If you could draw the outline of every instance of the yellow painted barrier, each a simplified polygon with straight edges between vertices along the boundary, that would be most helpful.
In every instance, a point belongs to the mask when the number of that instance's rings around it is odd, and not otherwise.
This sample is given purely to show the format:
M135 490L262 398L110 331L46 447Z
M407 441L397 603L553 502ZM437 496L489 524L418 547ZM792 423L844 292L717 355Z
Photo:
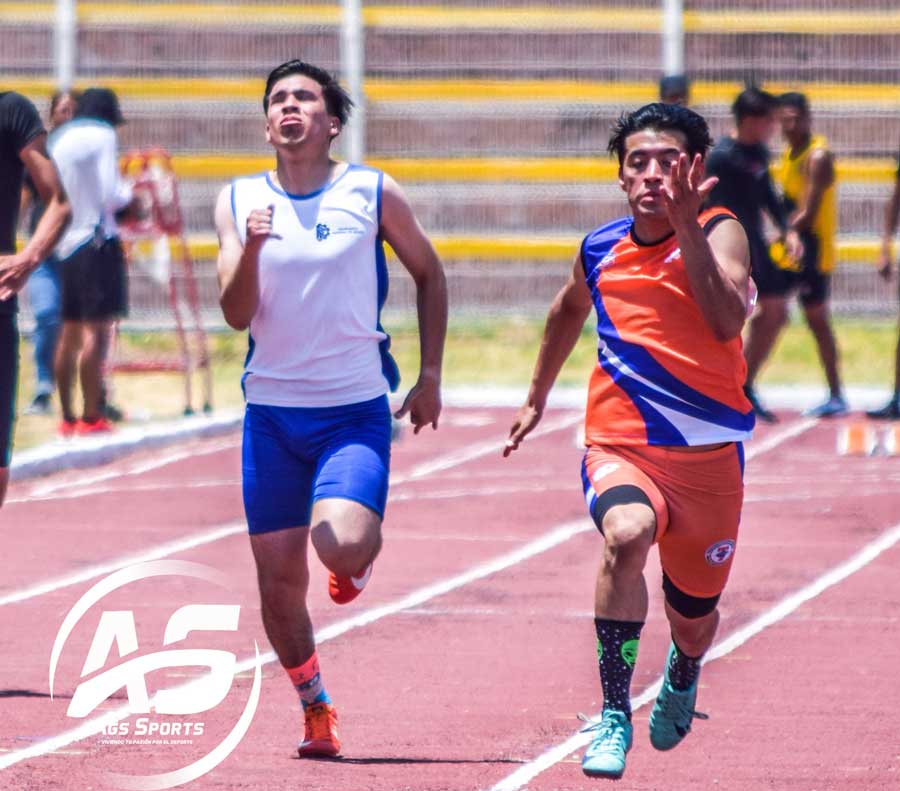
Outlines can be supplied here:
M445 260L483 260L512 261L531 260L559 262L573 260L581 241L581 237L499 236L449 236L435 235L430 237L440 257ZM860 239L850 237L838 241L838 259L843 263L872 264L876 263L881 242L873 238ZM192 257L198 260L214 260L219 252L216 237L209 235L194 235L189 240L189 247Z
M519 103L611 105L621 108L640 106L657 98L657 85L652 82L634 82L554 80L457 80L453 79L409 80L370 78L364 84L367 100L372 103L464 102L471 103ZM75 87L82 89L98 83L110 88L127 100L166 100L174 102L210 99L251 102L260 105L265 79L229 78L139 78L114 75L95 80L82 79L76 81ZM900 105L900 83L767 82L762 86L775 94L795 89L806 94L814 106L843 106L887 108L893 111ZM741 83L698 81L692 84L692 99L697 106L728 105L743 87ZM33 98L48 98L56 89L54 82L46 77L15 75L2 79L3 89L19 91Z
M499 8L460 6L369 6L363 8L364 25L374 29L530 31L660 33L663 18L657 9L628 9L619 7L563 7L546 4ZM78 23L86 27L184 25L188 20L193 26L262 28L269 27L338 27L341 15L340 6L324 4L286 4L194 3L179 4L79 2L77 12ZM847 9L827 11L748 10L740 11L687 11L684 15L684 30L689 33L734 35L760 33L815 35L894 35L900 32L900 10L868 10L861 12ZM52 3L0 2L0 24L52 24L54 7Z
M476 182L566 183L612 181L617 178L617 163L605 156L601 158L373 158L366 163L383 170L402 182ZM251 155L210 154L206 155L173 155L173 165L178 176L183 179L225 180L270 169L275 161L271 155ZM897 160L882 158L873 159L847 158L837 160L837 172L839 180L847 182L891 183L896 179Z

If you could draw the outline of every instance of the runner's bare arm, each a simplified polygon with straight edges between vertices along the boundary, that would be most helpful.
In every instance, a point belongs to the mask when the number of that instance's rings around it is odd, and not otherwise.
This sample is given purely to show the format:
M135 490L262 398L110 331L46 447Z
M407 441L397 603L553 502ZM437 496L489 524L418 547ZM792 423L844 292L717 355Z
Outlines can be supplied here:
M576 258L569 280L558 293L549 311L528 395L525 402L516 415L503 451L504 458L518 448L525 436L533 430L541 419L549 393L562 367L575 345L592 308L592 299L585 280L580 254Z
M807 189L802 204L790 217L790 227L797 232L802 232L810 229L815 222L825 191L834 183L835 175L833 156L830 152L824 149L817 149L811 153L809 160L809 176Z
M748 243L742 227L736 220L728 219L719 222L707 237L697 220L700 207L718 179L704 179L703 163L698 154L691 163L684 153L673 167L671 189L665 196L668 216L676 235L694 298L709 326L719 341L727 341L739 336L747 313L750 260Z
M19 152L19 156L46 208L30 240L20 252L7 256L0 256L0 299L7 299L23 287L30 273L45 258L49 255L62 233L71 216L71 212L67 197L60 182L58 174L46 150L46 135L42 134L30 142Z
M247 244L242 244L232 211L231 202L231 185L220 192L215 209L215 223L219 241L219 250L217 266L220 294L220 305L227 323L234 329L241 330L248 328L259 304L259 285L258 258L261 247L271 233L272 207L251 212L247 221Z
M381 232L415 282L417 297L417 309L420 343L420 371L418 379L395 416L400 419L408 412L416 433L427 424L436 429L442 406L440 392L443 353L446 333L448 308L446 280L439 258L416 218L404 193L394 180L385 173L382 190Z

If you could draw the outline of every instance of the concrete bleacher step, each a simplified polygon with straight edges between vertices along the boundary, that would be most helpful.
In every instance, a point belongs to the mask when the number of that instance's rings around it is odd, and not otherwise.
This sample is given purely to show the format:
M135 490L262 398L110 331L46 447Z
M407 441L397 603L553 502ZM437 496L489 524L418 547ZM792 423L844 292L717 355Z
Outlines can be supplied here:
M509 103L497 106L483 103L372 104L368 109L366 135L371 156L555 156L596 155L604 153L612 125L623 109L637 105L540 105ZM158 145L174 152L232 151L265 152L264 121L261 105L245 101L233 104L198 102L137 102L126 99L123 103L128 122L121 135L124 147ZM837 156L893 156L900 140L900 113L880 111L817 109L816 132L826 135ZM715 138L727 132L732 123L726 107L695 107L707 117Z
M471 234L522 233L547 234L570 233L576 235L625 213L624 196L616 184L606 182L563 184L474 184L456 183L436 185L410 183L403 185L413 207L426 230L431 233L466 233ZM841 190L839 206L839 230L875 237L881 232L885 189L873 186L860 191L853 186ZM212 231L212 209L217 195L227 179L205 181L189 180L180 184L181 201L188 230L193 233Z

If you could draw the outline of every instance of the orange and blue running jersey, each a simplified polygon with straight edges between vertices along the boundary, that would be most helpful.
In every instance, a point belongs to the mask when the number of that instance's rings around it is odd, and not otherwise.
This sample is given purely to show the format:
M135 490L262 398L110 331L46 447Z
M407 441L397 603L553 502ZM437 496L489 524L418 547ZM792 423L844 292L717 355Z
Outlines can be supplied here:
M600 226L583 240L580 259L597 314L598 362L590 379L584 439L587 445L643 445L688 446L743 441L749 438L755 421L751 406L743 392L746 370L740 336L724 343L715 337L694 298L674 233L654 245L639 244L632 235L633 218L629 217ZM705 210L697 219L707 234L718 221L735 216L723 208Z

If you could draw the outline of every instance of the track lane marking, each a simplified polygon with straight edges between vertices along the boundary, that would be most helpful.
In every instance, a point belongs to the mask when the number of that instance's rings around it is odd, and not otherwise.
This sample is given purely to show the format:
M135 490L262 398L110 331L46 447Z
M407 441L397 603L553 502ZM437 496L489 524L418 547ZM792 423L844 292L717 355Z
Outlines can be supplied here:
M493 560L473 567L466 572L419 589L388 604L373 608L354 617L325 626L315 634L316 643L322 643L391 615L420 606L430 600L515 565L563 543L576 535L596 529L591 522L576 520L558 526L542 536ZM130 715L129 707L123 706L72 729L18 751L0 757L0 769L61 749L99 732L108 725ZM767 442L760 450L750 449L747 453L748 460L772 449L782 442L812 427L817 421L801 421L779 433L781 437L778 443ZM235 666L234 673L246 672L259 662L264 665L278 660L271 651L258 658L244 659ZM182 691L194 684L203 683L201 678L176 688ZM470 460L458 454L458 464ZM552 427L545 425L543 434L550 433ZM497 445L492 444L484 453L497 449ZM648 700L656 692L645 691ZM900 525L897 525L897 540L900 540ZM571 421L554 430L572 425ZM567 753L553 763L566 757Z
M168 542L87 568L75 573L29 586L0 596L0 606L16 603L84 582L109 573L127 565L161 558L226 538L246 530L245 521L229 523L173 542ZM481 441L439 458L416 465L408 474L398 476L390 482L395 486L429 477L435 473L460 465L493 452L500 456L505 438L496 438L489 441ZM579 420L579 416L567 415L548 421L533 432L534 437L544 436L569 427Z
M861 570L880 555L900 542L900 522L884 531L880 536L865 546L850 559L832 568L809 584L783 599L777 604L711 647L704 658L702 665L727 655L761 632L783 620L807 602ZM491 787L489 791L518 791L540 774L565 759L590 741L591 735L579 731L565 741L548 750ZM655 699L661 688L663 675L631 700L633 711L637 710Z
M522 546L488 561L474 565L464 572L425 586L386 604L373 607L352 617L329 624L316 632L315 639L318 645L385 618L419 606L429 601L528 560L560 545L575 536L595 529L591 522L580 519L563 523ZM77 727L36 743L28 747L0 756L0 769L4 769L31 758L36 758L66 747L98 733L109 725L131 715L130 706L124 705L94 718ZM254 668L258 661L261 666L278 661L274 652L270 651L259 656L238 661L234 669L235 675ZM173 687L166 692L185 692L195 685L203 685L207 676Z

